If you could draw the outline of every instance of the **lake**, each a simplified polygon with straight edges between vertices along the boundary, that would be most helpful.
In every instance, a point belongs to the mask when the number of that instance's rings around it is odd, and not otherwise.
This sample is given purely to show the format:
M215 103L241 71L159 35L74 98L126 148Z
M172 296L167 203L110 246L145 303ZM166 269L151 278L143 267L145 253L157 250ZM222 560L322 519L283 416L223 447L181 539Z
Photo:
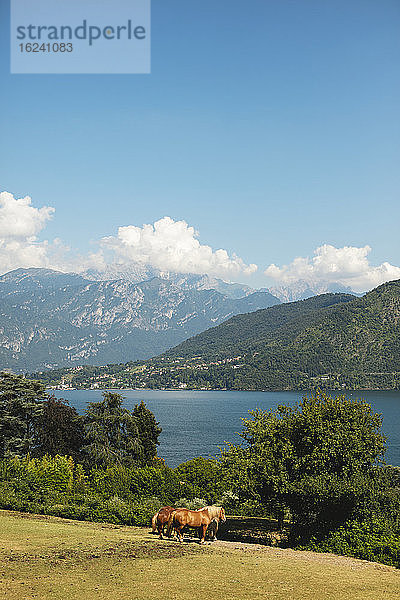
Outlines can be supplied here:
M302 392L187 391L116 390L125 397L124 405L130 410L142 400L153 413L163 430L160 439L158 454L171 468L196 456L214 456L219 454L219 448L226 442L239 443L241 438L237 435L241 428L241 417L248 417L248 411L257 408L264 410L274 408L279 404L291 405L301 400ZM387 438L386 462L400 467L400 391L364 391L350 392L346 391L346 395L353 398L362 398L370 404L375 412L383 413L383 431ZM82 414L88 402L99 401L101 397L101 390L58 390L54 392L57 398L63 397ZM331 392L333 396L341 392Z

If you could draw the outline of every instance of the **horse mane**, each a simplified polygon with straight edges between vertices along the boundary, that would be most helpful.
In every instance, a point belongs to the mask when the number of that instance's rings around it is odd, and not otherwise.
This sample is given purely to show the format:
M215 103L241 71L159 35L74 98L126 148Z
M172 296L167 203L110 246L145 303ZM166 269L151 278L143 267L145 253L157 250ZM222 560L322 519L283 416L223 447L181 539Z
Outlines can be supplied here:
M221 506L210 505L212 506L206 506L199 510L207 510L208 514L211 519L216 518L218 518L222 508Z

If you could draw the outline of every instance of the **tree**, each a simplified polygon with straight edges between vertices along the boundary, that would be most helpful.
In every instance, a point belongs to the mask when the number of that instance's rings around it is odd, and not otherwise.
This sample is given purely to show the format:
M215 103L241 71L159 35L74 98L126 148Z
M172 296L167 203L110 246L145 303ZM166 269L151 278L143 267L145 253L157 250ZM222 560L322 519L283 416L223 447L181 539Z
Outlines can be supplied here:
M343 396L334 398L320 391L308 397L304 397L302 402L292 407L280 406L274 411L251 411L252 418L243 420L244 426L242 434L246 446L232 447L222 456L223 469L245 496L247 485L250 493L265 504L277 502L280 506L289 508L294 522L293 532L301 539L328 530L349 517L363 510L380 482L379 466L384 453L385 438L380 431L381 416L373 413L370 406L364 402L351 400Z
M43 410L42 402L47 396L44 384L39 381L27 379L21 375L16 375L3 371L0 375L0 456L4 458L24 456L32 450L34 442L34 427Z
M153 415L142 403L131 412L122 406L123 398L120 394L109 392L104 392L102 401L89 404L84 417L85 426L88 442L84 449L91 463L104 466L119 464L129 465L144 463L154 458L158 435L160 431Z
M34 445L33 455L37 456L52 455L64 455L71 456L77 462L81 457L80 451L85 442L85 431L82 418L73 407L69 406L67 401L63 399L58 399L53 396L42 403L42 413L37 419L35 424Z
M158 438L162 431L157 422L154 415L146 406L142 400L138 405L135 405L133 412L137 424L140 443L142 450L142 455L141 457L143 462L148 463L152 462L157 457L157 446L159 443Z

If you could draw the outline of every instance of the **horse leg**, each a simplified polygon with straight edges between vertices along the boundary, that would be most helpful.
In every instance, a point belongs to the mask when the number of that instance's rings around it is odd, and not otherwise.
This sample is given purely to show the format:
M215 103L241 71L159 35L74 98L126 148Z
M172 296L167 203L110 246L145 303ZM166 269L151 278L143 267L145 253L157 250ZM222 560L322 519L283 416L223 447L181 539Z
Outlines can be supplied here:
M176 530L180 544L181 543L183 542L183 532L184 526L178 526L176 529Z
M218 520L216 520L214 521L213 534L213 541L214 543L217 538L218 524Z
M174 539L178 540L179 539L178 528L179 526L175 523L174 523L172 528L171 535L173 535Z
M200 544L204 544L205 540L205 534L207 529L207 525L205 524L204 524L200 526L199 530L201 533L201 535Z

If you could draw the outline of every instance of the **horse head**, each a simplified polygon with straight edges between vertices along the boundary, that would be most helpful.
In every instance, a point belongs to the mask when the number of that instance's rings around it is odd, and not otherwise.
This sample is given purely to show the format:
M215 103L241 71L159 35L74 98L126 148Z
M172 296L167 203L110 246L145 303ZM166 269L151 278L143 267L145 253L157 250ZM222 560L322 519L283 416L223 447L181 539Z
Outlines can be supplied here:
M219 512L218 517L221 523L222 522L226 522L226 518L224 508L222 507L221 506Z

